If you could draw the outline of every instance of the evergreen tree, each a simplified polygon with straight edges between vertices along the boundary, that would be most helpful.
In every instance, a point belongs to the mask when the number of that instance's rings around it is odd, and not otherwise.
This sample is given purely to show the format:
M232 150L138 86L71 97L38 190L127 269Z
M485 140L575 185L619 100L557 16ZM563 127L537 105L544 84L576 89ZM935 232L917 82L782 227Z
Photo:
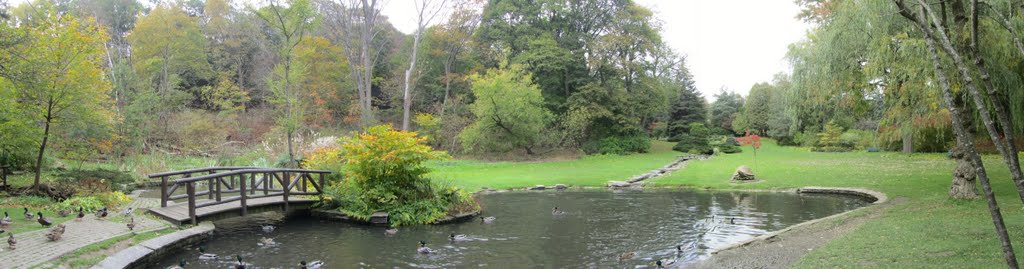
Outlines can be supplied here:
M684 70L686 73L682 81L682 87L676 102L673 103L670 112L670 117L668 123L668 135L671 139L690 131L689 127L691 123L704 123L706 120L707 111L704 98L697 90L694 82L691 76Z

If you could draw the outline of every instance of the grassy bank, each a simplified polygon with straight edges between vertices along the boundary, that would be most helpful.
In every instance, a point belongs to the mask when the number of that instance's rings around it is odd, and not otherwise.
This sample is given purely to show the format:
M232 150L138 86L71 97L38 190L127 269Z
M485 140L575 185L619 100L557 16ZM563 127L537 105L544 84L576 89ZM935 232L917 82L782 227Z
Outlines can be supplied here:
M565 184L573 186L603 186L610 180L625 180L633 176L664 166L682 154L671 150L673 143L653 141L650 153L621 156L615 155L589 156L576 160L564 160L545 162L486 162L466 160L456 160L430 163L430 167L435 170L429 176L436 179L446 180L469 191L475 191L485 187L499 189L531 186L541 184L549 186L556 184Z
M743 153L716 156L709 160L688 163L684 169L649 182L657 186L682 186L711 189L788 189L807 186L868 188L886 193L894 205L884 210L879 218L870 220L858 229L805 256L796 266L802 268L994 268L1005 267L998 242L984 200L957 201L946 198L954 162L942 154L917 154L852 152L848 153L815 153L802 148L780 147L768 141L757 153L757 165L754 167L754 153L746 146ZM656 142L651 153L627 156L595 156L578 160L526 163L455 161L432 164L435 178L447 179L457 186L475 190L485 186L493 188L525 187L540 184L549 185L559 183L581 186L602 186L609 180L620 180L664 165L680 154L670 151L670 143ZM985 160L1018 253L1024 253L1024 210L1012 184L1006 167L998 156L986 156ZM735 184L729 181L731 175L739 165L750 165L761 180L757 183Z

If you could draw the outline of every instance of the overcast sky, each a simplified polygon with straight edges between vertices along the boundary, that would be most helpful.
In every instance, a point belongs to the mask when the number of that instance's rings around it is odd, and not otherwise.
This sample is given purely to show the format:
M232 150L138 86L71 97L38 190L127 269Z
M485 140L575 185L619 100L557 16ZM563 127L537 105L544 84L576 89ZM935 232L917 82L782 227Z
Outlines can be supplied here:
M699 89L709 101L722 86L739 93L746 95L752 85L758 82L768 81L778 72L788 72L788 65L784 59L788 45L803 38L809 26L794 18L799 10L792 0L634 0L639 4L649 7L663 23L663 38L677 51L688 56L688 65L694 75ZM382 11L401 32L410 33L415 29L415 10L412 0L390 0Z

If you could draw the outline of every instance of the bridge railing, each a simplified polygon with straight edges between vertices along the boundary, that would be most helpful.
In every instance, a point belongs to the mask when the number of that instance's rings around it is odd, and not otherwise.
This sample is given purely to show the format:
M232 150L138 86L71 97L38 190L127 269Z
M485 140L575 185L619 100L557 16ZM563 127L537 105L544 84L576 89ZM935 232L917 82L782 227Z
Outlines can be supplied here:
M325 177L332 172L314 170L238 167L212 167L156 174L148 176L152 178L161 178L161 207L167 207L168 201L187 198L189 215L194 224L196 220L196 210L200 208L240 201L242 215L247 215L247 200L267 197L282 196L284 209L288 210L289 195L318 195L322 193L325 182ZM208 188L204 191L196 192L196 183L206 183ZM185 186L185 194L174 195L180 186ZM197 202L197 197L206 195L207 201ZM232 197L224 197L225 194L239 194ZM202 175L191 176L198 173Z

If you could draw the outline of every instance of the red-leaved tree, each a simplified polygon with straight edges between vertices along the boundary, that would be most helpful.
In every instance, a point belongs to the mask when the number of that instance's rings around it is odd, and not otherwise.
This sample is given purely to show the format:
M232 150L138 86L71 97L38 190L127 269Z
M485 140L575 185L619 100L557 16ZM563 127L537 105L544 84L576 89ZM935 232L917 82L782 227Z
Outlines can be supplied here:
M751 133L748 129L743 137L736 138L737 140L742 146L750 146L753 148L754 158L754 165L755 171L757 167L756 160L756 152L761 146L761 138L759 135Z

